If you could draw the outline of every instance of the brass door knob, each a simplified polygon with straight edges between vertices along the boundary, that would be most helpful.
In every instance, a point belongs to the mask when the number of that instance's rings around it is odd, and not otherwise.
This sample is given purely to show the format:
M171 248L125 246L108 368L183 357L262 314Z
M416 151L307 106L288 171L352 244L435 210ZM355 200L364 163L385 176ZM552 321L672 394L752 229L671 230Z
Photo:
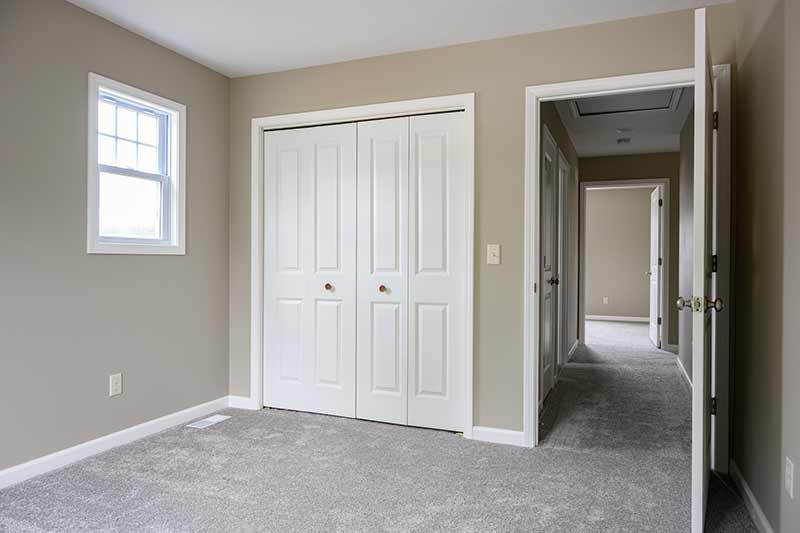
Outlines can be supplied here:
M718 298L714 300L706 299L706 310L713 310L720 313L724 308L724 303L722 299Z
M378 289L380 293L386 293L387 291L387 287L384 285L380 285Z
M676 302L676 306L679 311L681 311L685 309L691 309L691 298L689 298L679 297Z

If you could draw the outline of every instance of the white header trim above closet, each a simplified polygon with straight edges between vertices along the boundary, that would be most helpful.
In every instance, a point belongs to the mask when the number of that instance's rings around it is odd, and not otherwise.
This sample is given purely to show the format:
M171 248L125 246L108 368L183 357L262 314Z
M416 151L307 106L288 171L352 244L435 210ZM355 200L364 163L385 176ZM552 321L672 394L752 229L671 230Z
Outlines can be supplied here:
M467 260L466 271L467 283L466 306L467 317L465 347L466 356L465 381L465 437L472 438L473 416L473 382L474 252L474 133L475 125L474 104L475 98L474 93L462 94L307 112L255 118L251 121L251 310L250 333L250 404L256 409L264 405L263 375L264 345L263 325L264 297L264 152L264 131L274 129L291 128L449 111L464 111L465 169L468 220L467 227Z

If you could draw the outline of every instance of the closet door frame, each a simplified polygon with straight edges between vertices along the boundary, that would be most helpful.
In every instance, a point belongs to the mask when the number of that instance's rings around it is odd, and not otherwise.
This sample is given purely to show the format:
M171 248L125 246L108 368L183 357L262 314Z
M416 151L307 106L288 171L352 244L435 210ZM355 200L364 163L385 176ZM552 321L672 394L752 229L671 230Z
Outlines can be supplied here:
M232 396L231 405L242 408L259 409L264 406L264 329L265 276L264 257L265 244L264 239L264 135L265 131L283 129L444 112L459 111L464 113L464 177L466 181L466 206L467 220L465 237L467 245L465 272L465 354L464 437L472 439L473 429L474 300L474 220L475 204L474 197L475 183L474 172L475 102L474 93L461 94L317 111L254 118L251 122L251 243L250 316L250 379L249 396Z

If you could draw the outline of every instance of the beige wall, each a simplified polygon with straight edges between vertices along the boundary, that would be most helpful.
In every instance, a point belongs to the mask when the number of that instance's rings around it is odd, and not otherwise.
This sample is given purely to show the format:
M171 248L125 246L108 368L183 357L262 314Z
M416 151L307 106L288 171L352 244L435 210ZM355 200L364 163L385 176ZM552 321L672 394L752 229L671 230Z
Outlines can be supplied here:
M651 196L653 187L629 189L599 189L586 191L586 253L585 264L586 272L585 311L587 315L599 315L629 317L649 317L650 278L644 274L650 270L650 254ZM608 297L608 303L604 304L603 297Z
M668 297L670 302L674 302L678 296L678 258L679 236L678 216L679 210L679 183L678 179L680 156L679 152L667 153L585 158L580 158L580 181L590 181L665 178L669 180L670 197L669 214L670 221L669 236L669 274ZM678 344L678 313L673 306L669 306L668 343L674 345Z
M375 58L238 79L231 81L230 292L230 393L245 395L249 393L250 122L253 117L465 92L476 92L476 243L474 394L476 424L519 430L522 426L523 355L522 351L523 247L524 86L544 83L688 67L693 63L693 13L685 11L662 15ZM734 62L735 8L730 4L709 9L710 29L715 60L722 62ZM503 265L486 266L482 254L489 241L503 244Z
M0 418L0 469L228 394L228 198L228 79L61 0L3 0L0 4L0 246ZM87 75L90 70L188 105L187 166L187 255L179 256L86 255ZM125 393L120 397L108 398L108 374L123 371Z
M735 235L734 292L734 414L733 457L775 530L800 531L799 467L800 459L800 395L797 384L800 373L800 329L798 325L800 294L798 275L800 271L800 219L797 206L800 202L800 137L798 95L800 84L800 4L793 0L738 0L736 125L737 159L734 218ZM795 458L795 500L791 501L783 490L783 461L786 454Z

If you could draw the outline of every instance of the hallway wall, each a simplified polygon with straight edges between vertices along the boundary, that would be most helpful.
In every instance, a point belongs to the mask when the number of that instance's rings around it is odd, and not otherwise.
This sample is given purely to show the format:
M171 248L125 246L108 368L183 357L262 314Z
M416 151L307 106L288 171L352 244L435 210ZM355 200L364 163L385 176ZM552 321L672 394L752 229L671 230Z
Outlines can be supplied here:
M645 273L650 270L651 188L629 189L599 189L586 191L586 255L585 262L586 272L585 311L587 315L596 315L630 317L649 317L650 291L650 278ZM608 304L604 303L603 297L608 297Z

